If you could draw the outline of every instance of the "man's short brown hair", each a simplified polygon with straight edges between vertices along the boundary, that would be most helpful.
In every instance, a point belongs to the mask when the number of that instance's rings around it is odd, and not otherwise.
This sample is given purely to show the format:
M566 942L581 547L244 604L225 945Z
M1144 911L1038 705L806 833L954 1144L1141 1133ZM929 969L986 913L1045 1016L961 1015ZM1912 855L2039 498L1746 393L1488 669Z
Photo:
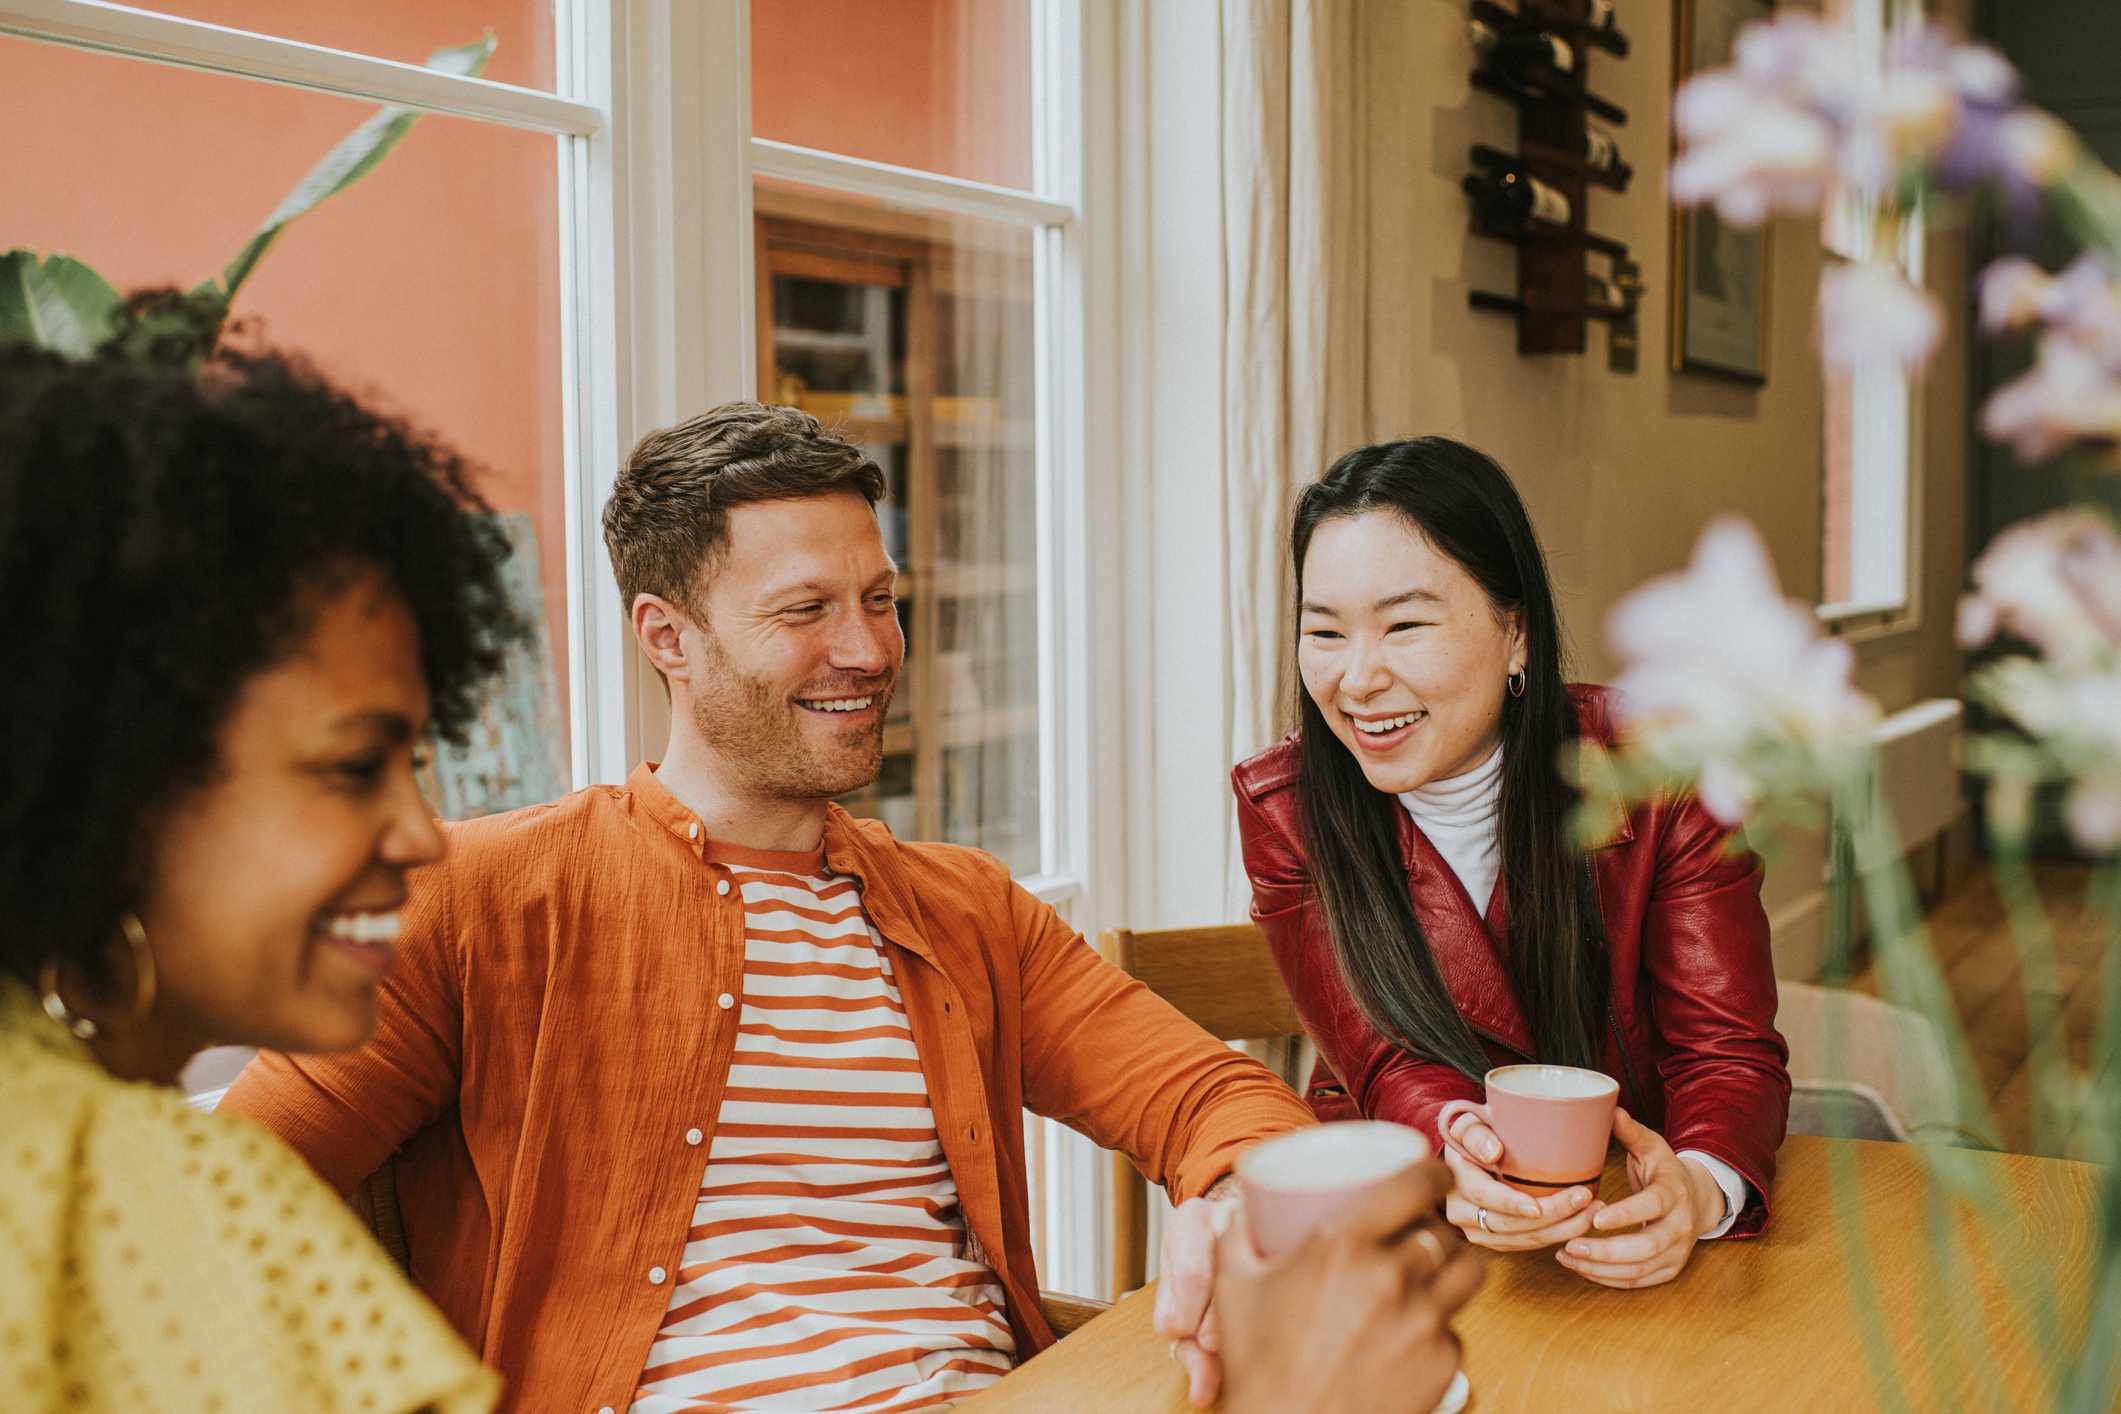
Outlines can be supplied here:
M729 508L744 504L853 491L874 506L887 491L883 471L858 446L827 430L817 418L794 407L744 401L727 403L643 438L628 456L602 514L603 535L628 610L643 592L690 608L704 572L727 547Z

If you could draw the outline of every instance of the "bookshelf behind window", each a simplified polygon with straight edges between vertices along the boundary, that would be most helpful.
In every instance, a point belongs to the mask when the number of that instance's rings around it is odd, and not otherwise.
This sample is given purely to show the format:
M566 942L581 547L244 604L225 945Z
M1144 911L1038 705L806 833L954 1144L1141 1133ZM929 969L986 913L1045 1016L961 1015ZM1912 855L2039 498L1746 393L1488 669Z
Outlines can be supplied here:
M1041 867L1038 812L1031 251L1024 232L935 222L870 205L761 184L756 197L761 396L801 407L865 448L887 475L887 496L878 509L887 547L901 567L900 612L908 647L906 666L886 725L884 770L872 786L841 801L853 812L881 818L903 837L954 840L988 849L1021 874Z

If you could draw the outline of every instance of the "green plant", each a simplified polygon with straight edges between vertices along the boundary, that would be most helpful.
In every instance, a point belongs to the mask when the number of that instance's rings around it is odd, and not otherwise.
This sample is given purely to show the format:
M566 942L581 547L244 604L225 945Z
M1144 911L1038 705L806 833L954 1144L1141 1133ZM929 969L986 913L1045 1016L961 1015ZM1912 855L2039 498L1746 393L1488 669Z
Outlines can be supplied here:
M71 255L13 249L0 256L0 340L22 340L71 358L85 358L122 332L127 351L143 356L204 356L217 343L237 293L288 225L367 175L401 141L421 114L405 107L387 106L374 113L327 154L282 200L223 270L184 292L150 301L136 310L130 326L123 318L127 300L93 268ZM426 61L427 68L460 76L480 77L497 45L490 32L474 43L437 50Z

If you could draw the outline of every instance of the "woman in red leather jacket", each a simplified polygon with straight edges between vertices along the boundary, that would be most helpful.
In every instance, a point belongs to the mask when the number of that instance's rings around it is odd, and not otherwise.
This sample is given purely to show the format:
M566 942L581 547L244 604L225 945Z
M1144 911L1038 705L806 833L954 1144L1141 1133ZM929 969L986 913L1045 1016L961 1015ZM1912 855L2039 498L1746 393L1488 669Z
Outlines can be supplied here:
M1406 1123L1439 1141L1459 1183L1446 1214L1473 1242L1498 1251L1558 1247L1557 1261L1596 1283L1634 1288L1672 1279L1701 1238L1760 1232L1790 1093L1757 862L1688 794L1612 812L1608 838L1584 850L1569 831L1577 794L1556 764L1578 743L1611 744L1606 689L1564 682L1561 635L1542 553L1515 488L1492 459L1450 439L1426 438L1355 449L1299 498L1291 539L1298 591L1299 731L1233 772L1253 909L1321 1059L1310 1096L1321 1116L1359 1114ZM1463 1114L1440 1136L1435 1119L1448 1100L1480 1097L1487 1068L1527 1060L1593 1067L1621 1082L1616 1136L1628 1151L1632 1196L1606 1206L1581 1187L1534 1200L1494 1178L1502 1145L1477 1115Z

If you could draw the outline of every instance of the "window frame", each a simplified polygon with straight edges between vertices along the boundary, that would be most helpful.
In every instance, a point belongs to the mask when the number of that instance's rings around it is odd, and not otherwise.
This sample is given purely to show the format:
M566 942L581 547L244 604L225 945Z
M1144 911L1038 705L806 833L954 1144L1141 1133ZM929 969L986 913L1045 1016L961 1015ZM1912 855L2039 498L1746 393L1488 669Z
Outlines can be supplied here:
M757 173L937 211L999 220L1033 229L1040 825L1042 870L1019 882L1083 930L1094 926L1098 898L1124 897L1121 753L1089 744L1118 740L1121 603L1114 575L1092 573L1091 544L1114 545L1122 523L1116 374L1084 351L1115 336L1120 314L1105 291L1116 230L1115 74L1084 56L1113 53L1119 36L1110 8L1074 0L1032 0L1034 179L1028 192L806 149L750 136L749 3L696 4L691 0L555 0L554 92L438 73L408 63L96 0L0 0L0 34L550 134L556 141L560 249L570 768L573 787L621 780L666 739L669 713L661 684L636 647L597 527L623 455L644 433L720 402L754 395L757 353L752 189ZM1056 1286L1088 1294L1103 1287L1106 1219L1102 1157L1093 1146L1026 1115L1041 1261Z
M1923 382L1914 371L1875 366L1850 374L1850 547L1884 538L1898 543L1901 559L1897 587L1830 601L1825 597L1826 429L1823 419L1821 451L1821 582L1813 613L1828 632L1858 643L1907 634L1921 627L1920 582L1923 551L1922 526ZM1925 211L1918 206L1901 225L1897 250L1878 251L1875 215L1883 195L1842 186L1831 195L1821 227L1821 248L1827 261L1861 262L1885 256L1919 289L1925 280ZM1912 0L1840 0L1831 7L1832 18L1848 31L1860 55L1872 65L1882 64L1887 37L1894 27L1920 21L1920 5ZM1859 462L1859 452L1882 433L1891 435L1902 451L1897 468ZM1894 475L1899 484L1880 487L1875 483L1883 475Z

